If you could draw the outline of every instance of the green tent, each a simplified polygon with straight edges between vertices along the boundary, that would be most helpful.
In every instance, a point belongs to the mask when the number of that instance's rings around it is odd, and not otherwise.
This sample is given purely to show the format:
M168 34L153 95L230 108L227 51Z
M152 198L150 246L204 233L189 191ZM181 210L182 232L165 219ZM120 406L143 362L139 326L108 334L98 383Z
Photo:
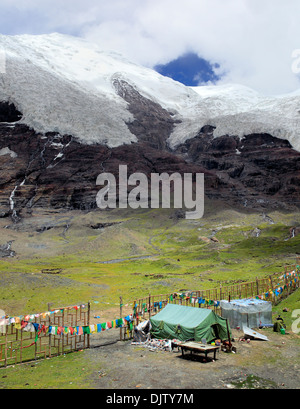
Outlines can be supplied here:
M152 328L151 330L151 334L154 338L161 339L178 339L182 341L193 339L196 341L200 341L204 338L209 343L216 339L228 340L228 333L225 319L217 315L214 311L209 309L184 306L172 304L167 304L167 306L157 314L150 319ZM229 334L231 338L230 328L228 323Z

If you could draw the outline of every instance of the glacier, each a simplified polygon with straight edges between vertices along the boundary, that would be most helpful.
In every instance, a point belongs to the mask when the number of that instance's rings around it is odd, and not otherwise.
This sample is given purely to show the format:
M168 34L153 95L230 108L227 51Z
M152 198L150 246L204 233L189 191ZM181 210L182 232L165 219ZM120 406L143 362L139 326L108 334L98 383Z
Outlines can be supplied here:
M247 87L237 84L224 84L208 86L189 87L164 76L149 68L143 67L129 61L118 53L102 51L100 47L81 38L55 33L44 35L24 35L10 36L0 35L0 50L4 50L6 67L0 74L0 101L7 101L14 104L24 115L19 122L27 125L39 133L56 132L61 135L67 134L75 137L83 144L102 144L113 147L137 142L137 138L129 130L127 124L135 120L128 108L128 104L117 94L112 82L117 78L126 81L143 96L157 103L170 112L177 123L168 140L169 148L174 149L188 139L194 137L205 124L215 127L213 136L232 135L242 136L257 133L268 133L276 137L288 140L294 149L300 151L300 89L290 94L275 96L265 96Z

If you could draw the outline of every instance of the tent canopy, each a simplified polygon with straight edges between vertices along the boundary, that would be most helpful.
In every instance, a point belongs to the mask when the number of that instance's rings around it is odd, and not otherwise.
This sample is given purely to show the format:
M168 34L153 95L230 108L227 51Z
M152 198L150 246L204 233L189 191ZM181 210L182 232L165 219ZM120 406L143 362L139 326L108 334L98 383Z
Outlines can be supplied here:
M224 340L228 338L226 320L216 314L213 310L202 308L198 308L171 304L167 304L167 306L157 314L150 319L151 325L152 326L151 333L155 338L162 339L178 339L184 341L184 340L193 339L196 341L200 341L205 338L208 343L216 339Z
M229 301L224 300L220 301L220 304L223 317L227 318L231 326L234 327L240 326L242 328L244 325L250 328L256 328L260 326L265 324L267 325L272 324L272 304L271 302L253 298L247 299L240 299Z

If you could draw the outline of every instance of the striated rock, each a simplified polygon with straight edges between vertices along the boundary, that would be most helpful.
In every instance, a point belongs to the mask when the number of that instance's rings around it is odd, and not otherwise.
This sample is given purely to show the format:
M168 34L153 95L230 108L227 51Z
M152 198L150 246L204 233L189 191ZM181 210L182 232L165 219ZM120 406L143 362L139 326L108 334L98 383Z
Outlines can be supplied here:
M0 156L1 169L0 174L0 212L4 217L8 212L15 217L24 209L29 209L33 206L72 209L88 210L96 208L96 196L99 188L96 184L97 176L103 172L113 173L118 180L119 164L128 164L128 174L135 172L142 172L150 178L151 173L172 172L206 172L208 177L208 186L214 184L216 177L202 167L189 164L173 153L153 148L144 142L112 148L101 145L83 145L69 136L61 136L54 133L49 133L45 135L37 134L31 129L23 125L17 124L12 128L8 128L0 124L0 149L5 146L12 147L17 154L13 159L10 155Z

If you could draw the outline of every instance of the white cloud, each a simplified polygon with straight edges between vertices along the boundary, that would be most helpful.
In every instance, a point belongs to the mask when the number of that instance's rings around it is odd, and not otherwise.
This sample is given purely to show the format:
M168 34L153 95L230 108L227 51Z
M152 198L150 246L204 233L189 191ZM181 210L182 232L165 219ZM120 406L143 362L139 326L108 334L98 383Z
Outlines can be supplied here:
M35 33L57 31L80 35L98 43L104 49L112 49L122 53L130 59L144 65L153 66L159 63L165 63L188 51L193 51L212 62L220 62L222 70L226 72L223 82L237 82L251 87L261 92L272 94L289 92L299 88L299 78L292 69L292 51L300 48L300 26L299 22L300 8L299 0L209 0L84 0L63 0L19 0L13 3L9 0L1 0L0 11L0 27L5 27L5 33L13 33L25 31ZM22 15L25 19L22 26Z

